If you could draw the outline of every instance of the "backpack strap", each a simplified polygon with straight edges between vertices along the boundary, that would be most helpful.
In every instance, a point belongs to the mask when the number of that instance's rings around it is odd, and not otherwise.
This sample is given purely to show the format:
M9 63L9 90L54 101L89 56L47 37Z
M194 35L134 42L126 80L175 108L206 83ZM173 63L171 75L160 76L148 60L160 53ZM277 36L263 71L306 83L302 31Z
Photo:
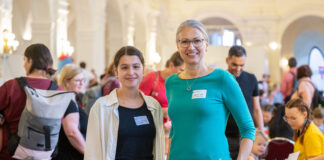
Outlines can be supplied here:
M24 91L24 87L27 86L29 86L25 77L20 77L16 78L16 79L21 89Z
M50 86L48 90L57 90L58 88L57 84L53 81L52 80Z
M25 85L26 86L30 87L27 82L26 78L24 77L20 77L16 78L16 79L21 89L24 90ZM57 84L53 81L52 80L48 89L49 90L57 90L58 88Z
M289 72L293 77L293 86L292 91L297 88L294 88L298 86L296 86L297 80L297 78L295 73L291 71Z

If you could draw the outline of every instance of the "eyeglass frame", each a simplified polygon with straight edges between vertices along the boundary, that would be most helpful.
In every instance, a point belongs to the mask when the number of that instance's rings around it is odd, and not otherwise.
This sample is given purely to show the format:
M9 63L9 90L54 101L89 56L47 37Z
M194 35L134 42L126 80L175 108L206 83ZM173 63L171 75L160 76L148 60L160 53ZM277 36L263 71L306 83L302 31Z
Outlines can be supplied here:
M85 83L86 80L84 78L80 79L75 79L73 78L72 80L77 83L80 84L81 83Z
M195 47L201 47L203 43L205 40L206 39L196 39L192 40L191 41L189 40L178 40L178 42L180 46L180 47L184 48L188 48L191 44ZM181 42L186 41L187 41L187 42L186 46L182 46L185 45ZM194 44L197 43L199 44ZM198 41L200 42L197 42Z
M286 122L290 121L294 122L298 119L296 118L288 118L287 116L283 116L283 120Z

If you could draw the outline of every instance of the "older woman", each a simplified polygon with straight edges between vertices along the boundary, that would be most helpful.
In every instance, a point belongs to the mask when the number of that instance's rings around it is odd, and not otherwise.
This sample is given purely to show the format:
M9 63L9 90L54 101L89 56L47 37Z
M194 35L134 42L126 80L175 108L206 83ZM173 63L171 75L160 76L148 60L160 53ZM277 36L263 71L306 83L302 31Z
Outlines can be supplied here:
M85 160L124 160L128 159L135 160L164 160L164 142L163 121L162 123L163 113L161 107L157 101L153 98L145 95L138 89L140 83L143 77L144 65L144 59L142 53L137 49L131 46L127 46L121 48L116 54L114 59L115 71L118 78L121 84L121 88L113 90L110 94L97 100L90 111L85 154Z
M298 160L310 159L318 156L324 154L324 137L322 133L318 128L311 120L311 112L309 106L301 99L292 99L286 104L285 109L285 113L284 120L287 121L291 128L295 130L294 139L295 142L294 147L294 152L300 152L299 155Z
M239 86L233 76L224 70L210 68L204 63L203 58L206 53L208 45L208 36L202 24L194 20L187 20L178 26L176 37L177 48L185 64L185 68L183 72L170 76L166 81L166 92L169 105L169 116L172 122L172 127L170 132L171 146L169 156L170 160L183 160L208 159L212 160L227 159L231 159L228 147L228 143L225 134L225 129L228 116L230 112L238 124L242 139L238 159L248 159L253 143L255 131L254 125L242 93Z
M315 87L311 80L312 72L309 66L307 65L303 65L297 68L297 79L299 82L298 88L297 89L292 96L292 99L300 98L310 107L311 107L312 101L312 99L314 95Z
M54 159L61 160L83 160L84 149L85 147L85 142L87 126L88 117L84 111L81 107L74 105L76 106L67 110L62 121L62 127L60 133L58 145L58 156ZM61 71L58 83L64 90L69 91L73 91L77 93L81 93L84 82L84 77L81 68L73 64L65 65Z

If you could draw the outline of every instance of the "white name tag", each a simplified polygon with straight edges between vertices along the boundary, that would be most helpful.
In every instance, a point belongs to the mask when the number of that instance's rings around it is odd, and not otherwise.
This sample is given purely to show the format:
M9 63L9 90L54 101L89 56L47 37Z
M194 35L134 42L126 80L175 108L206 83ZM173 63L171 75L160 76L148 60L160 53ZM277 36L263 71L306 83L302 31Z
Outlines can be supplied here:
M136 116L138 117L134 117L135 122L137 126L149 124L149 122L147 118L147 116Z
M202 98L206 98L207 90L194 90L192 95L192 99Z

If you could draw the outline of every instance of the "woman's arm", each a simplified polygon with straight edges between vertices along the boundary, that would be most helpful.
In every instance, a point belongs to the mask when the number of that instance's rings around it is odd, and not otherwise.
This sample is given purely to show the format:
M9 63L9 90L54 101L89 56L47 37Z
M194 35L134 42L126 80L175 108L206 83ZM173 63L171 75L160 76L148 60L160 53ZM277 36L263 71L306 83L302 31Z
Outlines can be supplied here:
M226 72L224 72L224 77L222 85L223 97L224 104L228 109L233 116L238 126L242 140L241 141L240 149L239 154L239 158L237 159L244 159L244 160L248 159L248 157L251 151L255 134L255 129L253 121L247 105L242 92L237 82L234 78L235 77Z
M264 126L263 118L262 113L262 111L260 105L259 96L254 96L253 99L253 114L257 128L260 128L258 129L263 130Z
M311 106L311 105L313 94L311 91L313 89L309 88L314 86L309 86L312 85L308 82L304 83L306 82L301 82L299 87L298 90L300 94L300 96L307 105Z
M248 159L249 155L251 152L252 147L253 145L253 141L250 139L246 138L242 138L240 145L240 147L238 157L237 159L240 160L244 160Z
M81 153L84 154L85 144L85 140L82 135L78 127L79 125L79 114L78 112L76 113L71 113L66 116L63 120L62 123L64 131L68 139L73 147Z

